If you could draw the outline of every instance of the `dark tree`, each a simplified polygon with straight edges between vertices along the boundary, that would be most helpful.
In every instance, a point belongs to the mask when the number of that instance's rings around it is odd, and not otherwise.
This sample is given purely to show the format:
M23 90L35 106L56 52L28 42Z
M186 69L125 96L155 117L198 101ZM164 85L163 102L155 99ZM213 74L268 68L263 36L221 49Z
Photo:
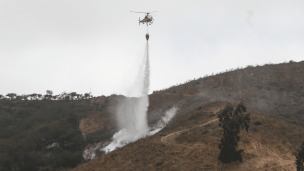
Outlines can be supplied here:
M76 94L77 98L77 100L81 100L82 98L82 94Z
M250 113L246 113L246 108L243 103L240 103L235 110L231 104L229 104L222 110L221 111L218 116L220 122L219 127L220 125L223 129L223 136L220 143L219 148L221 150L220 154L219 159L220 160L225 163L229 163L233 161L238 161L242 162L242 158L241 153L244 150L237 150L237 146L240 139L239 132L240 134L240 130L245 128L248 133L249 124L250 120Z
M85 93L84 95L85 99L88 99L90 95L89 93Z
M304 141L301 146L301 150L297 153L299 154L296 154L296 159L297 171L304 171Z
M22 100L22 96L18 95L16 96L16 100Z
M53 93L53 91L49 90L46 91L47 95L52 95Z
M32 99L30 100L37 100L37 94L35 93L31 94L28 96Z
M5 96L4 96L0 94L0 100L9 100L13 101L19 100L17 101L28 100L82 100L89 99L93 97L91 94L92 93L78 94L75 92L68 93L64 92L60 94L56 95L53 95L53 91L49 90L47 90L45 95L35 93L26 95L27 94L19 95L18 95L14 93L9 93Z
M69 95L71 96L71 100L74 100L77 95L77 93L75 92L71 92Z
M48 90L46 91L46 95L44 95L44 98L47 100L51 100L53 92L54 91Z
M39 100L41 100L42 96L42 94L37 94Z
M52 97L53 100L58 100L59 96L60 95L55 95L53 96Z
M30 95L27 95L23 94L22 96L21 94L21 99L24 100L28 100L28 96Z
M85 99L89 99L93 97L92 96L91 93L85 93L84 96Z
M5 96L7 96L11 99L9 100L13 100L16 95L15 93L9 93Z
M59 97L60 100L66 100L67 93L65 92L64 92L60 94Z

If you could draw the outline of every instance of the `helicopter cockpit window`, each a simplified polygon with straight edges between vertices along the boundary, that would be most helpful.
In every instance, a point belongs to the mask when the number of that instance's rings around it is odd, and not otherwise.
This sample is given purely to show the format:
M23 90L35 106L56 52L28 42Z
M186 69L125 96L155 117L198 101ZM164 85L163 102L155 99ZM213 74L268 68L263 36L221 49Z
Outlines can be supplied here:
M148 15L147 14L147 18L152 19L152 16Z

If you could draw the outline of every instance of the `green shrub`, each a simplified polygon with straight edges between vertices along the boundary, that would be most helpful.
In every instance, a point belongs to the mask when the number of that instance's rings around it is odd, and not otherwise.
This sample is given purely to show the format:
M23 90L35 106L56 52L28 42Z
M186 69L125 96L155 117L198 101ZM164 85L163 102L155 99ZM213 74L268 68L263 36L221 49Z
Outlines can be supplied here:
M43 100L27 101L16 101L18 102L0 100L0 151L0 170L18 170L27 171L50 170L58 170L58 168L70 168L74 167L82 161L82 153L83 149L82 145L85 144L84 139L78 127L79 121L82 116L79 111L84 109L88 110L92 110L92 108L87 108L87 105L79 101L73 100L72 102ZM51 148L46 147L54 143L58 143L58 146ZM12 106L11 103L15 103L13 108L6 106Z
M242 162L242 158L241 154L242 150L237 150L237 146L240 139L239 132L240 134L240 130L245 128L248 133L250 118L250 113L246 113L246 108L243 103L239 103L235 111L232 105L228 104L224 109L225 110L221 110L218 116L220 122L219 126L223 128L223 137L221 138L221 142L219 145L219 149L221 150L219 158L223 163L229 163L233 161L238 161Z
M301 150L296 154L296 161L297 171L304 171L304 141L301 146Z

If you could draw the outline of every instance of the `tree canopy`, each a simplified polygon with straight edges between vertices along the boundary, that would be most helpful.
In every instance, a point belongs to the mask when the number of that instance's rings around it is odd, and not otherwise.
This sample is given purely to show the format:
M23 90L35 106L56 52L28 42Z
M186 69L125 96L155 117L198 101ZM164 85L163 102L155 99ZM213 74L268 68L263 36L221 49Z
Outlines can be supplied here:
M245 129L248 133L250 118L250 113L248 113L247 114L245 105L243 103L239 103L236 109L234 111L234 107L230 104L229 104L222 110L220 112L218 116L220 122L219 126L223 128L223 137L221 138L221 142L219 146L220 151L221 150L220 154L219 159L220 160L225 163L229 163L233 161L242 161L241 152L244 150L237 150L237 146L240 139L240 138L239 134L241 129Z

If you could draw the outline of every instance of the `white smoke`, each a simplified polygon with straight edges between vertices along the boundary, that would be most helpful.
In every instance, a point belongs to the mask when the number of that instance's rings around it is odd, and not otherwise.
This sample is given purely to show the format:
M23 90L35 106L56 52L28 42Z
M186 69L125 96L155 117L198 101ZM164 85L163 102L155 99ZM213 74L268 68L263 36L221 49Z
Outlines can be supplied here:
M128 132L127 129L122 129L118 132L113 135L113 141L109 144L105 146L100 143L96 144L92 147L84 151L83 156L85 160L90 160L95 159L96 155L96 150L99 150L104 152L102 153L107 153L113 151L117 148L122 147L127 144L135 141L142 137L151 136L157 133L163 129L175 115L178 108L174 106L174 107L165 112L165 114L158 123L144 133L139 131L138 135L137 133L133 134ZM104 146L106 147L101 147Z
M101 141L100 143L96 144L88 149L86 149L83 153L83 158L86 160L90 160L95 159L96 155L96 150L97 150L101 149L102 145Z
M175 107L173 107L167 111L166 110L165 116L162 117L160 121L158 121L158 123L150 130L149 135L153 135L157 133L165 127L171 119L175 116L176 112L178 109L178 108L174 106Z
M149 51L148 40L147 42L143 62L140 69L138 76L137 81L132 88L140 92L140 96L136 98L126 98L119 102L117 106L116 117L120 130L120 131L113 135L113 140L109 145L102 149L106 153L114 150L118 147L121 147L127 144L127 143L135 141L142 137L146 136L149 131L149 128L147 122L147 111L149 104L148 94L149 90L150 82L150 76L149 55Z
M176 107L171 108L165 115L153 128L149 128L147 121L147 112L149 104L148 94L149 90L150 82L150 76L149 53L149 47L147 41L144 58L139 72L137 80L130 92L140 92L140 97L125 98L117 103L116 118L120 131L116 132L113 136L111 142L104 147L99 143L92 147L84 151L83 156L86 160L93 159L96 157L96 150L100 150L106 153L110 152L131 142L133 142L141 138L155 134L165 127L167 123L171 120L177 111Z
M148 105L148 98L147 96L143 96L143 97L128 99L123 100L118 106L118 110L116 114L117 120L120 127L120 131L114 134L112 138L113 140L109 145L102 149L102 150L106 152L106 153L114 150L118 147L121 147L129 143L137 140L142 137L146 136L149 131L149 127L148 127L146 114Z

